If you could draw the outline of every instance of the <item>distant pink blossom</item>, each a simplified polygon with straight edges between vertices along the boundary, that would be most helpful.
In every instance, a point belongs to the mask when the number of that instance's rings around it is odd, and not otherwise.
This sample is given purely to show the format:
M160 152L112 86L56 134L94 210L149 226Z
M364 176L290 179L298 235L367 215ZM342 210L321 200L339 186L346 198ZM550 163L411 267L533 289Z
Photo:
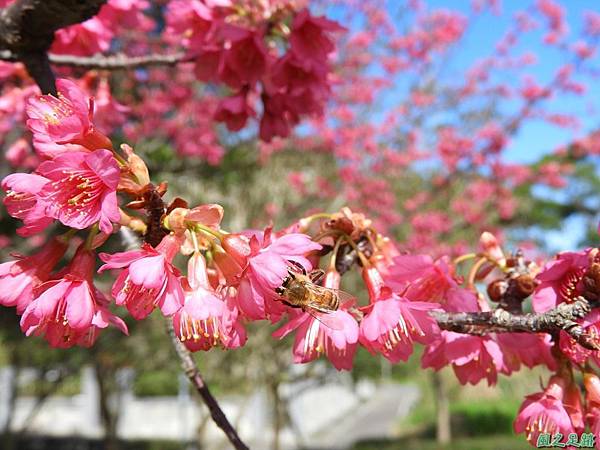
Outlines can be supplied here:
M243 91L237 94L226 98L220 101L214 116L215 120L221 122L225 122L225 123L230 131L239 131L245 126L249 117L255 116L255 112L249 104L248 101L247 96Z
M290 39L292 52L299 58L309 64L318 64L326 60L328 55L334 50L335 46L329 33L344 31L343 27L336 23L323 17L313 17L306 8L295 16L292 26L292 32Z
M219 67L219 78L228 85L234 89L238 89L244 86L248 86L252 88L265 72L267 65L267 59L268 51L264 41L264 37L261 32L248 30L243 28L232 26L227 26L222 28L222 34L229 44L223 55L223 58Z

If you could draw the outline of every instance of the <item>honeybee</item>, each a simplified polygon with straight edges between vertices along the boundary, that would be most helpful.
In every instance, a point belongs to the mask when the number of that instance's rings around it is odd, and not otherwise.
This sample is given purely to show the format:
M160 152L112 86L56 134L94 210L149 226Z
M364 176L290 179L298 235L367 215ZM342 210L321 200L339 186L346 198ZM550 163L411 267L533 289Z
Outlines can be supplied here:
M312 271L310 274L306 274L302 267L303 273L298 272L288 269L288 275L284 280L281 286L275 290L281 297L281 301L292 308L298 308L309 314L327 326L334 329L340 329L344 326L337 320L333 317L329 317L326 315L338 310L340 305L341 300L348 299L353 296L337 289L323 287L317 284L321 281L325 273L321 270Z

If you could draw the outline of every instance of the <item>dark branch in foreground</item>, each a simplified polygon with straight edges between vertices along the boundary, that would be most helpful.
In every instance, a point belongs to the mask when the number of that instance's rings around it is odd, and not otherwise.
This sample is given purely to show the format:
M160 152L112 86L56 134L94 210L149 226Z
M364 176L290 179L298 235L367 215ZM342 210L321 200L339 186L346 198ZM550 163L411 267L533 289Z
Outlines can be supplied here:
M39 86L43 93L56 93L55 78L50 66L47 53L53 41L55 31L68 26L82 22L96 15L106 0L18 0L0 11L0 49L8 51L14 56L15 60L22 61L30 74Z
M213 420L224 432L235 449L240 450L248 450L248 448L240 438L236 431L227 418L205 383L190 353L176 335L173 326L172 319L166 319L168 331L173 345L181 361L181 365L190 382L201 397L208 408Z
M431 313L442 329L463 333L480 335L495 332L535 332L556 333L562 330L568 334L577 342L584 347L593 350L600 350L600 345L593 340L585 331L583 327L575 321L586 316L596 304L592 305L584 297L577 297L573 303L562 303L552 310L542 313L514 314L499 308L493 311L483 312L467 312L453 313L436 311Z
M109 70L133 69L152 66L173 66L179 63L190 62L193 58L181 52L173 54L152 54L134 57L120 54L107 56L97 55L89 57L84 57L69 55L48 54L49 63L53 65L88 69ZM11 51L5 50L0 52L0 60L12 62L19 61L19 58Z

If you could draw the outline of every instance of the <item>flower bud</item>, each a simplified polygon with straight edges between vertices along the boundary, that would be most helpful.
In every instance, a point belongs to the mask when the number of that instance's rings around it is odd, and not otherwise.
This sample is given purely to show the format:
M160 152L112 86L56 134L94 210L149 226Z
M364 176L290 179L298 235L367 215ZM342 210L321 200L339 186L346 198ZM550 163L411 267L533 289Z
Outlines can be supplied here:
M515 292L519 297L524 299L530 296L534 291L537 284L535 280L531 275L527 274L522 274L517 277L514 281L515 285Z
M384 282L382 277L379 271L374 267L364 267L362 270L362 277L368 290L370 302L374 302L380 298L384 287Z
M497 279L488 284L487 289L487 293L490 299L495 302L501 302L508 289L508 282L504 279Z
M506 261L502 249L499 244L495 236L491 233L487 232L483 232L480 238L480 246L485 254L493 260L497 262L501 265L504 265Z
M210 286L208 278L206 261L203 255L199 252L195 252L188 261L188 270L187 277L189 285L193 289L197 289L201 287L206 289L210 288Z
M130 171L136 178L139 185L143 187L150 183L150 179L148 169L145 163L134 151L132 147L126 144L122 144L120 148L127 156L127 164Z
M242 267L246 267L247 258L250 254L251 250L248 238L242 235L238 234L226 234L223 238L221 243L225 251Z
M341 276L339 272L333 268L329 268L326 272L323 282L323 286L328 288L339 289L341 282Z
M597 375L592 373L586 372L584 375L584 384L586 392L586 397L588 404L592 404L596 406L600 406L600 379Z
M188 215L190 210L186 208L175 208L166 216L164 220L164 224L166 228L177 233L185 232L186 228L186 219Z

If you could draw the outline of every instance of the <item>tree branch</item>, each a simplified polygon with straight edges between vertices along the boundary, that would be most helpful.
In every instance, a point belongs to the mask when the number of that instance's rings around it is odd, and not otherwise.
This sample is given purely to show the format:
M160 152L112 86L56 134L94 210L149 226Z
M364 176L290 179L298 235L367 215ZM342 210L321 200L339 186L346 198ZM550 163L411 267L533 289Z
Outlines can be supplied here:
M194 58L189 56L182 52L171 54L150 54L136 57L120 54L107 56L99 55L88 57L83 57L71 55L48 54L48 59L51 65L89 69L108 70L125 70L153 66L173 66L179 63L192 61ZM18 57L10 51L0 51L0 60L12 62L19 61Z
M166 327L173 346L180 360L182 369L190 382L202 399L208 408L212 419L218 427L222 429L233 446L237 450L248 450L248 448L240 438L235 429L229 421L216 400L205 383L191 354L176 335L171 318L165 318ZM164 236L168 231L162 225L162 217L166 210L166 204L155 187L150 185L144 196L148 227L147 232L143 240L154 247L159 244ZM123 237L127 240L131 237L124 233Z
M49 93L56 94L54 75L50 67L47 52L53 41L55 31L64 27L82 22L97 14L100 8L107 0L18 0L0 11L0 48L9 52L13 55L14 59L24 63L29 73L39 86L43 93Z
M435 311L431 313L442 329L469 334L485 334L493 332L526 332L535 333L539 332L556 333L562 330L568 334L577 342L586 348L593 350L600 350L599 344L595 342L575 320L585 317L591 311L592 305L585 298L580 296L572 303L563 303L551 310L543 313L519 314L513 314L500 308L493 311L483 312L464 312L454 313Z
M227 418L205 383L199 371L197 366L190 353L181 341L177 337L174 330L172 320L166 319L168 332L170 336L172 343L181 361L181 365L190 382L201 397L208 408L212 418L218 427L222 429L235 449L240 450L248 450L248 448L240 438L236 431Z

